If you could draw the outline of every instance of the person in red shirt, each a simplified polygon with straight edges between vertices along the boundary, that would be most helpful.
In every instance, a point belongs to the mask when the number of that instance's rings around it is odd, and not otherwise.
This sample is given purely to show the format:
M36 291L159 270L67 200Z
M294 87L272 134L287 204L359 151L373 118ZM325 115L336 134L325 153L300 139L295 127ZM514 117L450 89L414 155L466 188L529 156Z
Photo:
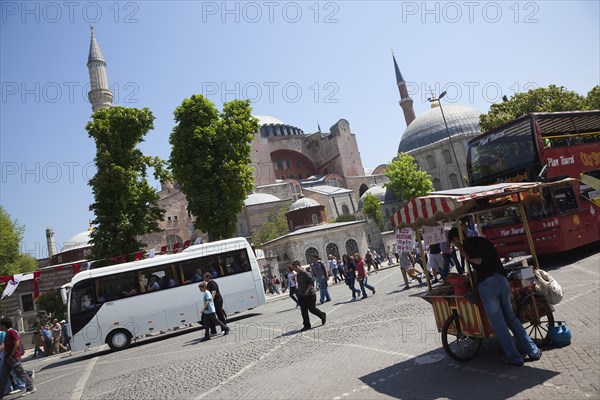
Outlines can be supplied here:
M5 388L12 369L18 377L25 382L26 388L26 392L23 396L37 392L28 374L24 369L21 360L22 352L21 341L18 332L12 328L12 320L9 318L0 319L0 329L6 333L4 340L5 357L0 370L0 388Z
M372 294L375 294L375 288L367 283L368 274L365 267L365 262L362 258L358 252L354 256L356 270L357 274L357 278L359 282L361 290L363 295L360 299L364 299L368 297L366 293L365 288L372 290Z

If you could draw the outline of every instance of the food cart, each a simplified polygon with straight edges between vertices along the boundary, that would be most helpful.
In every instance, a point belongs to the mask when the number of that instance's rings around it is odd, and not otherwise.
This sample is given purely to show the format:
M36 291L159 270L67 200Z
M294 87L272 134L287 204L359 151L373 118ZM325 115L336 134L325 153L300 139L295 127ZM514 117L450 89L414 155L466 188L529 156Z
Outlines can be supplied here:
M460 228L460 218L470 215L474 216L481 234L481 225L478 215L484 212L501 209L511 205L518 205L521 216L525 216L524 205L531 201L542 201L541 191L545 186L572 183L573 179L565 179L560 181L549 183L505 183L487 186L471 187L435 192L428 196L415 198L401 208L392 218L392 225L396 228L411 227L415 231L424 270L426 266L425 255L421 242L420 228L424 226L434 226L443 221L454 221ZM466 361L476 356L484 339L494 335L483 306L476 291L471 267L467 261L467 277L455 278L454 287L442 285L432 288L428 273L426 274L428 291L414 295L422 298L432 304L438 332L440 332L444 349L450 357L458 361ZM543 296L535 290L535 279L523 280L525 271L530 274L534 271L524 263L521 267L512 269L508 274L512 294L511 299L515 313L532 339L539 345L547 344L549 327L554 324L552 309ZM522 218L523 224L534 266L538 270L539 265L528 224L527 218ZM459 228L459 234L463 240L463 230Z

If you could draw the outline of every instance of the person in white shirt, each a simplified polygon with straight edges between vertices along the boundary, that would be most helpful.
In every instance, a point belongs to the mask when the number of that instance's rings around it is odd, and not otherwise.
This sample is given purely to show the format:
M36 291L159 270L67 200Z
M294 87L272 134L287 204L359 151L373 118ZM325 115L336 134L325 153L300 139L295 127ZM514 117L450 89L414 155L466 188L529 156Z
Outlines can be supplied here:
M288 273L287 277L288 279L289 295L296 304L296 309L297 307L298 309L299 305L298 299L296 294L297 292L297 280L296 275L297 275L292 265L287 266Z
M334 279L334 284L340 282L344 281L343 280L342 278L338 276L338 272L339 272L336 258L332 255L331 254L328 256L329 262L329 270L332 275L333 275Z

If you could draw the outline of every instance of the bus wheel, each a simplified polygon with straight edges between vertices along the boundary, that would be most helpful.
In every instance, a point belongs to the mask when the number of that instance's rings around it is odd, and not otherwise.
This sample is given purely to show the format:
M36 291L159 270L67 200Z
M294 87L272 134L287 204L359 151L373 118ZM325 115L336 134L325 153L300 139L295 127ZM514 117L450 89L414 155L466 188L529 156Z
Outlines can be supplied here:
M109 346L112 350L121 350L126 348L131 344L132 336L130 332L124 329L118 329L111 332L108 336L106 341Z

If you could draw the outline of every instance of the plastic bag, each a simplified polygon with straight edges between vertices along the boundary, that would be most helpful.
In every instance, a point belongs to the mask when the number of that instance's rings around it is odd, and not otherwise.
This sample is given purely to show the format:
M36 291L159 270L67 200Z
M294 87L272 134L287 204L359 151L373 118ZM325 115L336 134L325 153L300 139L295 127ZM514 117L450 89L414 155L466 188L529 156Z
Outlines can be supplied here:
M549 304L552 305L558 304L563 298L563 292L561 287L555 279L551 275L546 272L542 270L537 269L535 270L536 280L536 290L544 296Z

